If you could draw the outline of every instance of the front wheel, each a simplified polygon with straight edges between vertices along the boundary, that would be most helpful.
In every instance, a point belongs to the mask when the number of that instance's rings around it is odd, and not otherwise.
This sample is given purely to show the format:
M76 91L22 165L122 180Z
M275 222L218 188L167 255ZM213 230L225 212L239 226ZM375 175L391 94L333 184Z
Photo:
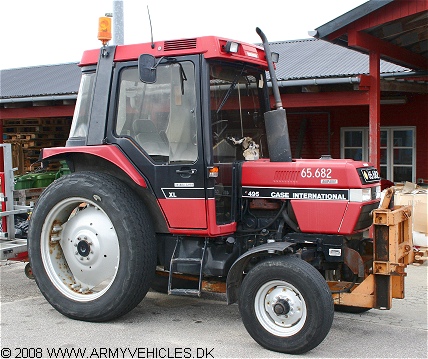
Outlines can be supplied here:
M41 195L34 209L30 223L28 238L29 256L36 282L42 293L54 308L70 318L88 321L104 321L113 319L125 314L136 306L143 298L148 290L154 275L156 263L156 247L155 234L147 210L132 190L119 180L109 175L91 172L82 172L68 175L55 181Z
M260 263L247 274L242 283L239 299L239 307L245 327L254 340L267 349L292 354L299 354L307 352L317 346L327 335L332 325L334 309L331 293L327 284L319 272L309 264L296 257L281 257L269 259Z

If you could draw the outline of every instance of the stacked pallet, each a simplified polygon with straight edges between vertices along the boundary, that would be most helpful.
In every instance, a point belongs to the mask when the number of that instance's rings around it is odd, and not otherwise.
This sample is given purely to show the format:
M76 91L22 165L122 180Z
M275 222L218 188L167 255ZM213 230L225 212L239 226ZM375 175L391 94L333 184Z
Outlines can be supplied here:
M32 188L28 189L13 190L13 195L14 203L18 205L27 206L34 206L34 204L38 199L44 188Z
M71 123L71 118L28 118L24 119L9 119L3 121L3 136L4 143L12 143L13 167L17 168L15 174L20 175L33 171L39 158L41 148L51 147L64 146L69 134ZM60 164L53 164L49 170L53 170L59 168Z

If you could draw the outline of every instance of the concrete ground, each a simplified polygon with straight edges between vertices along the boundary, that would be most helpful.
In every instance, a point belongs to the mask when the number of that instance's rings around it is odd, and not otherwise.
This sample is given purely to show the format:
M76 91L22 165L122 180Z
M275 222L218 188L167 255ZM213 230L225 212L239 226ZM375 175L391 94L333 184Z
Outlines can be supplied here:
M268 351L257 344L249 335L242 324L237 305L227 306L224 295L205 295L201 298L179 297L150 292L134 311L119 319L106 323L92 323L70 320L52 308L40 293L34 281L30 280L24 275L24 263L3 262L0 267L1 289L1 343L0 358L15 357L28 358L67 357L104 358L108 357L123 358L191 358L276 358L299 357ZM330 333L320 345L301 357L314 358L427 358L427 262L420 266L407 266L406 295L405 300L394 300L392 309L388 311L373 310L360 314L336 313Z

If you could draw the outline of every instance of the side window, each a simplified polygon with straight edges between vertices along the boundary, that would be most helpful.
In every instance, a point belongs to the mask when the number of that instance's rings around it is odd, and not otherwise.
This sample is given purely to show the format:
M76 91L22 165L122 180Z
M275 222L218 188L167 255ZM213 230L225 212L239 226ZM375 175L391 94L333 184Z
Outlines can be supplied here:
M89 117L90 108L91 108L93 88L94 88L95 72L90 73L84 73L82 76L80 85L71 128L69 136L70 138L77 137L86 137L87 133Z
M157 83L149 84L142 83L139 79L137 67L123 69L120 76L119 100L117 108L116 129L116 135L130 138L147 153L154 162L167 163L179 162L184 163L193 163L198 159L197 144L196 107L196 96L194 66L192 62L186 60L185 62L160 64L157 68Z

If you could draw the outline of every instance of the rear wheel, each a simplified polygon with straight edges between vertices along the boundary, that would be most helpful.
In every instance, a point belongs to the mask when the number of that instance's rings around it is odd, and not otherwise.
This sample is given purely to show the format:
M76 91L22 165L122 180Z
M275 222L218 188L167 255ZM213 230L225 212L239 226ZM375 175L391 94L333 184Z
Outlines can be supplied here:
M259 264L248 273L242 283L239 300L239 307L245 327L254 340L267 349L285 353L296 354L304 353L314 348L325 338L329 331L332 323L334 312L333 302L329 288L327 284L319 272L309 264L297 257L281 257L269 259Z
M36 281L42 293L54 308L63 314L71 318L89 321L104 321L119 317L131 310L143 299L148 290L154 274L156 263L156 249L155 234L147 211L131 189L114 177L101 173L81 172L62 177L50 185L39 198L32 215L29 232L29 256Z

